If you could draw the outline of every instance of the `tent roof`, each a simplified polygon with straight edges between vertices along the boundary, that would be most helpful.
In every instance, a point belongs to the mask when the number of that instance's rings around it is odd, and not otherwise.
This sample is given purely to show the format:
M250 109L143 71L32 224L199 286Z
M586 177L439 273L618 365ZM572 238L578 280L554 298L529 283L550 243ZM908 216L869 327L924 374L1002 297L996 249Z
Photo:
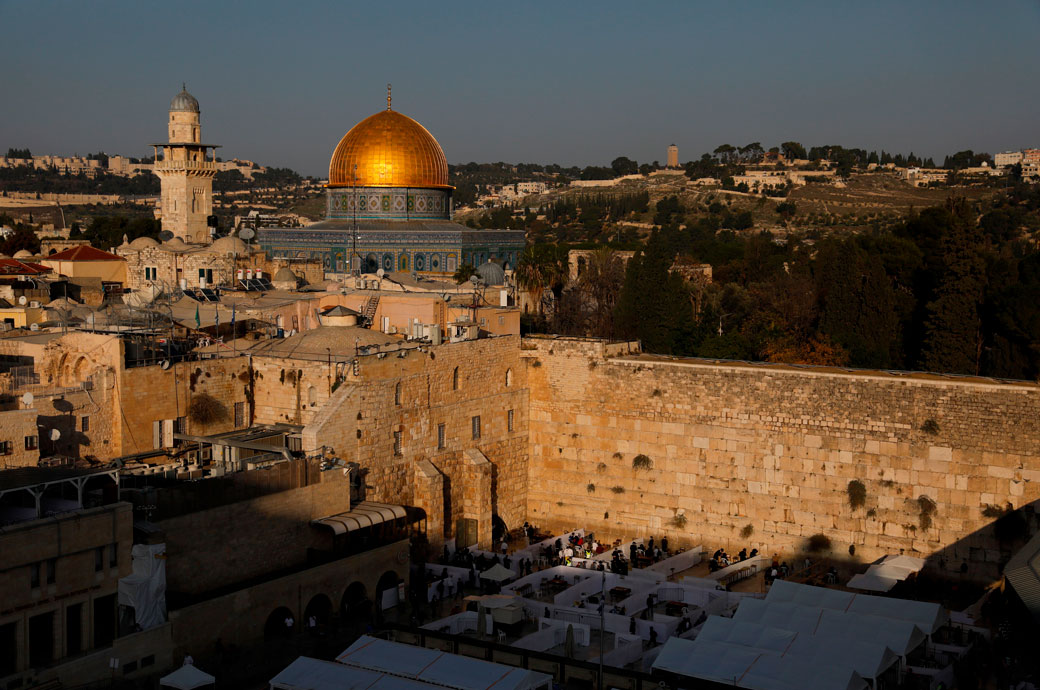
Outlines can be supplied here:
M215 680L214 676L206 673L197 668L193 665L187 664L160 679L160 685L179 689L180 690L191 690L213 684Z
M783 580L778 580L773 583L765 601L772 603L779 602L788 602L867 615L871 615L912 622L928 635L940 629L948 619L948 615L941 605L934 603L884 597L846 592L820 587L799 584Z
M1025 606L1030 612L1036 621L1040 621L1040 532L1019 549L1005 567L1004 572L1005 577Z
M481 573L480 578L490 580L496 582L502 582L515 577L515 573L500 564L495 564L495 565Z
M341 664L389 674L421 682L459 690L486 690L492 686L497 690L529 690L551 684L550 675L443 652L380 639L368 636L363 636L335 659Z

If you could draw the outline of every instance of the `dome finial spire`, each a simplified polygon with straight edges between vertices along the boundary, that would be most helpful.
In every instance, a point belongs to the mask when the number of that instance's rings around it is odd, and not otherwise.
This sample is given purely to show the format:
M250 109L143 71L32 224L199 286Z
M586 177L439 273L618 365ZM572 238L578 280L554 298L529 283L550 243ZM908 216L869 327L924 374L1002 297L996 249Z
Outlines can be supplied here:
M182 91L185 91L186 93L186 82L182 82Z
M391 85L389 82L387 85L387 109L389 112L392 108L391 107Z

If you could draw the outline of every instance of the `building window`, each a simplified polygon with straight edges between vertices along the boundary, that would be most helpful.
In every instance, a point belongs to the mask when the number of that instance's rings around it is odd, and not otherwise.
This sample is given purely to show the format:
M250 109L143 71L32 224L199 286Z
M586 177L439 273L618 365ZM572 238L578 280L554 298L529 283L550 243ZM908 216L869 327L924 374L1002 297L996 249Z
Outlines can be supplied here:
M25 450L36 450L38 447L38 437L34 435L24 437L24 442Z
M95 572L101 572L104 567L104 553L105 547L101 546L95 548Z
M393 451L395 456L402 456L402 431L393 431Z
M9 441L0 442L0 454L5 455L11 455L13 452L13 442Z
M81 416L81 432L86 433L89 431L89 416Z
M511 387L513 380L513 373L511 368L508 368L505 375L505 387Z
M174 433L187 433L186 416L179 416L174 419Z
M444 449L446 446L446 429L444 423L439 423L437 430L438 438L438 442L437 449Z
M479 440L481 436L481 426L480 415L472 417L472 436L473 440Z
M240 428L246 426L246 402L236 402L234 405L234 424L236 428Z
M509 432L514 432L514 410L510 409L507 413L507 428Z
M397 406L401 405L401 384L399 381L395 386L394 401Z
M144 269L145 281L157 281L157 267L145 267Z
M109 567L114 568L118 566L118 553L117 544L114 543L109 545Z
M459 390L459 374L458 367L455 367L453 371L452 388L454 390Z
M31 588L38 588L40 585L40 562L30 564L30 582Z
M46 582L53 585L56 581L56 568L57 558L52 558L47 560L46 565Z

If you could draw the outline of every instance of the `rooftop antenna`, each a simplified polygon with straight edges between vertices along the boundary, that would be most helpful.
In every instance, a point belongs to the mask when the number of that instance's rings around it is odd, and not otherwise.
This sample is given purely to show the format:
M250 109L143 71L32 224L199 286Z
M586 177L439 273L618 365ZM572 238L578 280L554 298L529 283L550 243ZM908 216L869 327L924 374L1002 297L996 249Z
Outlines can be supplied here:
M391 107L391 85L389 82L387 85L387 109L389 112L392 108Z

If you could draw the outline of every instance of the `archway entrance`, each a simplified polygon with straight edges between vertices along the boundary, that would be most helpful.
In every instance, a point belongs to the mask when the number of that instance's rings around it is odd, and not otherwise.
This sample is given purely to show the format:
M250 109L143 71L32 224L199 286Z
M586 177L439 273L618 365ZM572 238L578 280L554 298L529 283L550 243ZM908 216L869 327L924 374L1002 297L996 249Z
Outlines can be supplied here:
M294 632L296 622L291 610L287 607L279 607L270 614L267 619L264 628L264 639L269 640L288 637ZM292 626L285 625L287 619L293 622Z
M395 606L399 603L398 592L397 586L401 579L395 571L390 570L383 573L377 582L375 602L375 614L378 620L383 609Z
M498 514L492 514L492 539L495 544L499 543L508 532L508 527Z
M331 600L324 594L318 594L313 597L307 605L304 612L304 625L310 628L310 619L312 616L316 619L316 623L323 626L328 624L333 608Z

